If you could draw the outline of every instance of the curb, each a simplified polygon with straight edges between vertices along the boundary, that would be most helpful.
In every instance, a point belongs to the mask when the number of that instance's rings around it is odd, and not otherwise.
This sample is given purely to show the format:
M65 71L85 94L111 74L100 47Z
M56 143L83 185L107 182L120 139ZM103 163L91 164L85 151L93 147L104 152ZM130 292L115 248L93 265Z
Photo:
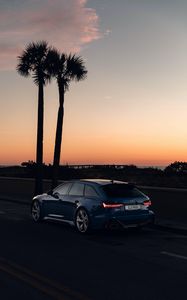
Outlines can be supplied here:
M163 231L165 231L170 232L178 234L187 235L187 227L176 225L174 223L166 224L159 223L159 221L156 221L158 222L153 225L152 224L153 228Z

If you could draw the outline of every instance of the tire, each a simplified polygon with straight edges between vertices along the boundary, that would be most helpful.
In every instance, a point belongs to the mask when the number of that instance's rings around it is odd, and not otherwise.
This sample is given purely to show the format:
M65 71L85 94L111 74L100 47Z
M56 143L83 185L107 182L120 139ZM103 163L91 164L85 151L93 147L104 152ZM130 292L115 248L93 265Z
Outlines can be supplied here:
M42 215L41 206L39 202L40 201L35 200L32 204L31 208L31 212L32 218L36 223L38 223L42 221Z
M91 231L90 220L89 216L87 212L84 208L80 208L76 213L75 218L75 226L79 233L84 234L89 233Z

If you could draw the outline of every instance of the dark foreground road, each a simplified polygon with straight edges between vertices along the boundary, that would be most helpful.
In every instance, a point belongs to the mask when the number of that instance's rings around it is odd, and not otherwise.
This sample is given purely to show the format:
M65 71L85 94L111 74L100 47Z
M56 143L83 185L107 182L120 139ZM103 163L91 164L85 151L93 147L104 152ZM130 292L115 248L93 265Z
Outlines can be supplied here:
M57 299L64 300L68 299L123 300L147 300L168 300L185 299L187 291L187 236L164 232L152 229L144 229L140 234L132 231L120 232L105 232L95 233L86 237L76 233L74 229L64 225L51 223L34 224L29 215L29 207L25 205L9 203L0 200L0 300L23 299Z

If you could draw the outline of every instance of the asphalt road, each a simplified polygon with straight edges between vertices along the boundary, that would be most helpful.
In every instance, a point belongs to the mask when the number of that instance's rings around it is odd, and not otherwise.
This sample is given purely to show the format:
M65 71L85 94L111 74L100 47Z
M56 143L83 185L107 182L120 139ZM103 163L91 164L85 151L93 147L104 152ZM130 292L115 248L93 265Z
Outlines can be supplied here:
M30 217L28 205L0 201L0 300L24 299L57 299L64 300L68 299L121 300L147 300L169 300L184 299L187 291L187 236L180 235L149 228L145 229L141 232L135 232L131 230L122 232L99 232L86 236L82 236L69 226L50 222L38 224L33 223Z

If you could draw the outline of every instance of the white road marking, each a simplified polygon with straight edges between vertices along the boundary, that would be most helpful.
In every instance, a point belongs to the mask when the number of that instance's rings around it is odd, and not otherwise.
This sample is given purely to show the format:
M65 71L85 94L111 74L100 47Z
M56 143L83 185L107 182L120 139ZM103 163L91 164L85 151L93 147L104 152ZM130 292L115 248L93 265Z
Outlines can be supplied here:
M161 254L162 254L173 257L182 259L187 260L187 256L179 255L177 254L164 251L162 251Z

